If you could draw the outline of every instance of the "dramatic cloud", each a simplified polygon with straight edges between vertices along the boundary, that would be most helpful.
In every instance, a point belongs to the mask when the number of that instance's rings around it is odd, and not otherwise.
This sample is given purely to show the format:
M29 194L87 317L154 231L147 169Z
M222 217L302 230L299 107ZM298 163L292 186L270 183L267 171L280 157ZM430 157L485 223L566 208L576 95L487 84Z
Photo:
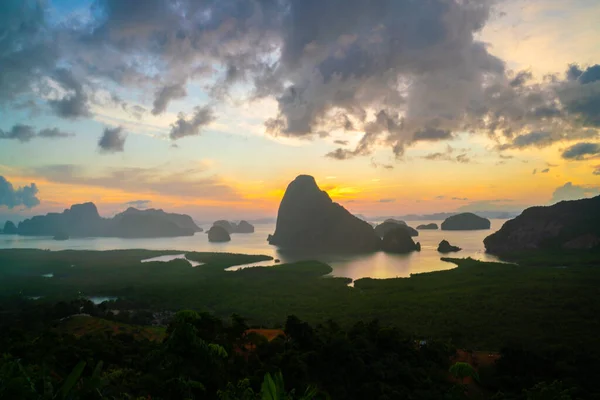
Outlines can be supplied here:
M592 143L582 142L569 147L562 154L562 158L570 160L584 160L588 158L594 158L600 155L600 143Z
M161 113L165 111L168 104L171 100L182 98L186 96L187 92L185 88L185 83L179 83L177 84L169 85L161 88L156 94L155 99L153 105L152 114L156 115Z
M20 187L15 189L11 183L6 180L3 176L0 176L0 206L5 206L11 209L15 207L22 206L26 208L31 208L40 204L40 201L37 196L38 189L35 183L32 183L28 186Z
M553 192L552 197L550 203L553 204L561 201L568 200L575 200L595 196L600 194L600 189L597 187L583 186L575 185L569 182L564 185L558 188Z
M125 203L124 205L128 207L133 207L139 209L145 209L149 207L151 203L151 200L135 200Z
M106 153L123 152L126 139L127 135L123 133L123 127L118 127L116 128L105 128L103 134L99 140L98 145L101 151Z
M207 167L203 165L176 170L166 171L163 167L145 168L108 168L100 172L89 172L85 166L67 164L63 165L48 165L28 170L30 174L41 177L52 182L117 189L133 193L153 193L172 196L195 198L227 200L239 199L237 192L232 188L224 183L217 177L208 175Z
M188 136L200 135L201 129L216 120L211 107L206 105L205 107L196 107L190 119L186 119L186 115L182 113L179 114L176 122L171 126L170 139L175 140Z
M171 101L202 91L202 100L215 106L230 100L237 104L264 98L276 99L278 111L264 122L267 134L317 139L341 131L361 132L362 138L354 149L337 149L327 155L338 160L371 155L375 148L388 146L396 157L402 157L406 147L422 140L449 140L458 132L486 134L498 141L499 148L543 147L558 141L597 138L600 121L600 66L570 66L566 76L540 81L528 71L507 71L505 62L489 53L488 46L477 39L494 11L496 0L427 0L380 0L375 3L365 0L283 0L243 1L101 0L93 2L88 12L68 14L57 23L55 13L41 1L6 0L0 3L0 104L14 107L37 104L63 118L90 117L96 93L116 88L155 96L145 105L155 116L165 111ZM197 108L191 116L179 115L169 134L174 139L197 134L215 118L211 107ZM123 103L121 107L142 120L147 114Z
M0 129L0 139L17 140L23 143L27 142L36 137L47 138L64 138L74 136L73 134L67 133L61 131L57 128L49 128L43 129L36 133L35 129L32 126L20 124L17 124L12 127L10 131L4 131Z

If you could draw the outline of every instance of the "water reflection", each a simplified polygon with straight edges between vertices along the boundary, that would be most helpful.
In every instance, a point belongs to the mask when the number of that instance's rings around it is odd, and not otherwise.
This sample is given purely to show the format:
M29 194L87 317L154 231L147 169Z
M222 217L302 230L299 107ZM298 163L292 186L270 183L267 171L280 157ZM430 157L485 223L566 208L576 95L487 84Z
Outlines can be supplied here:
M151 258L147 259L141 260L142 263L151 262L168 262L177 259L182 259L188 262L192 267L196 267L205 264L203 263L202 263L187 259L184 254L180 254L176 255L165 255Z
M14 235L0 235L0 248L34 248L56 250L70 249L81 250L143 249L156 250L172 250L208 252L224 252L250 254L264 254L279 260L283 263L311 259L322 261L330 265L333 269L332 275L357 279L364 277L381 278L407 277L411 274L451 269L455 265L439 260L443 255L436 251L439 241L446 239L453 245L461 247L462 251L450 254L450 257L468 257L489 261L498 261L495 257L489 255L484 252L483 239L501 227L505 220L492 220L492 230L462 231L421 230L415 240L421 243L422 251L404 255L397 255L380 252L357 255L329 254L297 254L279 251L276 247L269 245L266 240L268 234L272 234L275 228L273 224L256 224L254 234L233 234L230 243L209 243L206 233L199 233L194 236L175 238L132 239L110 238L75 238L65 241L55 241L50 237L26 237ZM409 221L408 225L415 227L420 224L432 222L440 223L442 221ZM175 258L185 258L184 254L173 256L162 256L165 261ZM272 261L259 263L263 266L279 265ZM232 267L237 269L251 265Z

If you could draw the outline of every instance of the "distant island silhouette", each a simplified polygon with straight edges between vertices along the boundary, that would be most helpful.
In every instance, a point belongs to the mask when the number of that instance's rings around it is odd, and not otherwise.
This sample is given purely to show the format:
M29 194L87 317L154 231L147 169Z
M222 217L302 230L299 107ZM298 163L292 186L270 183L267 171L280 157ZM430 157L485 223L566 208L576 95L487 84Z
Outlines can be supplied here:
M35 216L19 223L14 233L27 236L52 236L57 240L64 240L75 237L103 237L144 238L190 236L203 230L194 223L190 216L182 214L168 213L162 210L153 209L141 210L130 208L116 215L112 218L104 218L100 216L94 202L73 205L61 213L49 213L45 215ZM11 232L13 224L9 221L5 225L5 233L11 233L6 231L7 225Z
M447 217L441 225L441 230L473 230L490 229L491 223L489 219L481 217L473 213L462 213Z
M219 226L225 229L229 234L240 233L246 234L249 233L254 233L255 229L253 225L248 222L243 220L238 223L233 222L225 220L218 220L213 223L213 226Z

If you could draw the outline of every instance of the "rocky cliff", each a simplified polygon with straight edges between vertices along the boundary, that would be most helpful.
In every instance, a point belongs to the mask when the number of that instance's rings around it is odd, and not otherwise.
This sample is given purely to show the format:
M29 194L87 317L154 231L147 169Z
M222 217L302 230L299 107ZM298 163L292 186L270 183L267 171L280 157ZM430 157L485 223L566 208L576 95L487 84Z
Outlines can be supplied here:
M346 252L358 252L375 251L381 249L381 240L370 224L354 216L339 204L333 202L326 192L320 190L312 176L300 175L289 184L279 207L275 233L269 237L269 243L283 248L300 250Z
M564 201L551 206L527 208L520 216L506 222L499 231L485 238L484 243L486 250L491 253L501 255L525 251L564 250L581 250L600 249L600 195L594 198L571 201Z

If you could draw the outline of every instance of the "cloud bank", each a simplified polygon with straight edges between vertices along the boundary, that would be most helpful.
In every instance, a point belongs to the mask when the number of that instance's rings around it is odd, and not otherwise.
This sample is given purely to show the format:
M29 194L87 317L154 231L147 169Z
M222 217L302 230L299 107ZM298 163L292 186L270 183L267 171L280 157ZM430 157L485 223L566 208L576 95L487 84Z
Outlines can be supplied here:
M349 131L363 135L354 148L338 147L327 155L338 160L371 155L376 147L388 147L396 157L402 157L406 148L422 140L452 140L456 131L488 135L498 142L498 149L548 146L560 140L597 139L600 126L600 66L565 66L566 74L539 81L528 71L512 71L477 38L494 13L495 0L381 0L374 3L367 0L275 0L245 1L97 0L86 17L76 14L63 16L59 24L52 20L46 2L7 0L0 4L0 26L5 27L0 45L0 105L14 106L35 100L57 116L68 119L89 118L97 91L120 87L154 95L147 107L156 115L164 113L173 100L182 99L193 93L188 86L200 87L205 95L191 115L179 114L169 133L172 140L198 134L216 118L213 105L226 101L247 102L264 98L276 99L277 113L265 121L265 133L278 136L312 139ZM106 151L120 148L109 144ZM123 103L123 109L135 107Z

